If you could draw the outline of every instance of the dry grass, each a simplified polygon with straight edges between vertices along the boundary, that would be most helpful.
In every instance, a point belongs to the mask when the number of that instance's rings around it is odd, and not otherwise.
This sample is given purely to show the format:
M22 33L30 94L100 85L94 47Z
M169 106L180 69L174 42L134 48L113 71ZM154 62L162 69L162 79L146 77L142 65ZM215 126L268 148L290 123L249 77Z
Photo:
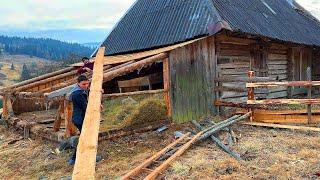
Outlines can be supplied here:
M168 179L308 179L317 178L314 174L320 171L320 156L319 151L320 145L319 134L297 132L291 131L266 129L244 126L235 126L234 129L238 139L238 143L233 145L232 149L241 154L247 160L243 162L238 162L219 149L209 140L200 143L190 149L173 163L171 167L166 171L162 177ZM0 173L3 179L38 179L41 177L45 177L49 179L59 179L62 177L71 176L72 172L72 167L68 166L66 162L71 152L65 152L61 154L56 154L52 152L56 146L52 144L39 141L24 140L8 145L9 140L19 138L12 133L6 131L0 125ZM112 141L105 141L100 143L98 153L103 156L105 160L97 164L97 179L116 179L136 166L151 155L164 147L168 144L173 141L173 131L187 129L189 125L172 125L169 129L161 134L151 132L144 134L139 134Z
M163 101L163 97L160 95L155 95L151 96L139 96L132 98L120 98L112 100L105 101L104 104L105 109L102 114L102 118L104 122L101 128L106 131L110 129L131 129L137 127L147 126L151 124L158 123L162 121L167 119L166 112L166 108Z

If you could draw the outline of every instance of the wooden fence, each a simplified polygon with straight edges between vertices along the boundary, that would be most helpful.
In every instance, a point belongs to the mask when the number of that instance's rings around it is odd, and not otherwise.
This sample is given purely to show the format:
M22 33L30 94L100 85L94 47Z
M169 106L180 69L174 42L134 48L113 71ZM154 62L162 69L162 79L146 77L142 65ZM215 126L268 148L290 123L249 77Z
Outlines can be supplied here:
M311 81L311 76L308 77L309 81L301 81L279 82L252 82L245 84L248 89L248 96L247 105L253 105L251 106L261 105L265 106L280 105L307 105L308 123L308 124L313 123L312 118L312 105L315 105L320 104L320 99L312 99L312 87L320 86L320 81ZM256 88L277 88L279 87L304 87L308 89L308 94L306 99L270 99L256 100L255 93ZM254 119L254 114L251 119L252 122ZM249 109L253 111L255 110L251 109Z

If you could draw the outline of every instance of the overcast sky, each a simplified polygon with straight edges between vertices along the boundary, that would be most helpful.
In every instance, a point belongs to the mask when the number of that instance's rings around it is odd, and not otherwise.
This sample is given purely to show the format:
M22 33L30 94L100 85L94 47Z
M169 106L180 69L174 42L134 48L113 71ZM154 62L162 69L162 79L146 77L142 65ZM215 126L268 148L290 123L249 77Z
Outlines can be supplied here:
M88 29L97 28L110 29L121 17L134 2L136 0L1 0L0 5L0 29L5 27L40 30L49 29L71 29L79 28ZM311 11L320 19L320 0L297 0L302 6Z

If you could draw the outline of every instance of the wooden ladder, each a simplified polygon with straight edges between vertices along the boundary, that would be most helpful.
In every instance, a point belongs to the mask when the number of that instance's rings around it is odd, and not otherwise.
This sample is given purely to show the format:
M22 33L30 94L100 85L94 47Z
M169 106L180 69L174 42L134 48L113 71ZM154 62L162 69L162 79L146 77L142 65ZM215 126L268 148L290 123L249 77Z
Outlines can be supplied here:
M134 180L139 179L150 180L154 179L161 174L161 172L165 170L174 160L182 154L194 143L198 140L203 133L204 132L200 132L191 138L190 137L190 133L187 133L167 146L151 157L146 160L141 164L126 174L122 177L121 176L121 180L128 180L132 179Z

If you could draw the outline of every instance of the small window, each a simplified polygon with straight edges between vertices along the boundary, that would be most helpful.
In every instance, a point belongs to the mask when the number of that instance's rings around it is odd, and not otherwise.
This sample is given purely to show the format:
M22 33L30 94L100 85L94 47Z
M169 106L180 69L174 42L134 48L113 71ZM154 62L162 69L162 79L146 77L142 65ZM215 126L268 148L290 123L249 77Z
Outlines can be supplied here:
M276 13L265 1L266 0L261 0L261 1L273 14L277 14Z

